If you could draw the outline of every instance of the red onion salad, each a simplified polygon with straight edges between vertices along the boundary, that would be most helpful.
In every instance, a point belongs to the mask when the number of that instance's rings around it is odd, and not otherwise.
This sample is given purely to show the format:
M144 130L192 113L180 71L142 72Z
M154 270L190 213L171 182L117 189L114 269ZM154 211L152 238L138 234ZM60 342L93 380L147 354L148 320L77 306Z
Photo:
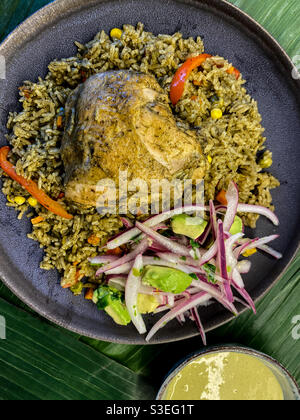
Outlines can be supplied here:
M205 345L206 341L205 331L197 308L210 304L214 300L236 316L238 312L235 307L235 303L240 303L256 312L255 305L246 289L242 275L249 273L253 264L247 259L241 261L242 256L247 256L259 250L278 259L283 255L266 245L279 237L274 235L263 238L247 239L243 231L239 233L231 234L231 229L238 213L253 213L265 216L275 225L279 226L279 221L276 215L270 210L260 206L240 204L238 186L231 181L226 197L228 206L215 206L211 200L209 206L190 205L181 207L152 217L143 223L137 222L133 225L127 219L122 218L126 231L109 241L105 247L109 250L125 245L128 251L121 257L103 255L89 260L91 264L100 266L96 276L105 275L107 284L117 284L125 293L125 303L132 322L140 334L146 334L146 325L138 309L138 298L139 294L151 295L157 297L158 305L154 314L166 313L152 328L146 337L146 341L150 341L153 336L170 321L176 319L183 325L186 318L190 318L196 324ZM190 286L180 293L171 293L152 287L143 283L143 274L147 268L157 266L176 270L191 278ZM198 239L194 240L171 232L172 228L171 222L174 216L195 214L200 211L207 212L208 223L204 232Z

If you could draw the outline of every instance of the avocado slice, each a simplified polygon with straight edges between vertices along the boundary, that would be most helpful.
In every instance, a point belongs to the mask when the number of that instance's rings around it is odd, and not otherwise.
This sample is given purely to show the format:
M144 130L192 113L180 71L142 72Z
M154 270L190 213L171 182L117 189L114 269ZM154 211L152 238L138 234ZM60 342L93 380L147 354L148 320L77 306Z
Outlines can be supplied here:
M229 233L232 235L235 235L239 233L242 233L244 227L242 219L238 216L236 216L233 224L231 228Z
M155 296L147 295L143 294L139 294L138 297L138 312L141 314L145 314L152 313L158 308L159 304L159 302Z
M93 301L97 306L99 310L104 310L108 315L112 317L115 322L119 325L125 326L129 324L131 320L129 313L124 302L124 298L121 292L116 289L106 286L101 286L94 292Z
M193 280L188 274L172 268L157 266L147 266L144 273L142 281L146 285L148 285L166 293L172 293L177 294L181 293L187 289L191 284Z
M174 233L184 235L194 240L200 237L204 232L208 224L208 222L203 219L199 217L192 217L185 214L181 214L173 217L172 222L172 229Z

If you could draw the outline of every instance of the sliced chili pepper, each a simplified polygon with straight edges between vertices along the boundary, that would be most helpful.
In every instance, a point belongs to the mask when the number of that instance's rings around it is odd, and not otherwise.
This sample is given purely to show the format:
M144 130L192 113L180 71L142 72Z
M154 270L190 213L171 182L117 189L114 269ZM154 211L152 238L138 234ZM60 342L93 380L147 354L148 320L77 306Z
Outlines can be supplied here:
M188 59L177 71L174 77L171 86L170 95L171 103L175 106L181 98L184 92L185 83L193 70L198 67L202 65L207 59L213 57L208 54L201 54L201 55Z
M39 189L37 184L34 181L25 179L25 178L17 174L15 168L7 159L8 154L11 149L7 146L0 148L0 166L5 173L11 178L17 182L33 196L43 206L48 210L53 213L64 218L69 220L73 218L73 216L67 213L65 209L58 203L50 198L46 193Z

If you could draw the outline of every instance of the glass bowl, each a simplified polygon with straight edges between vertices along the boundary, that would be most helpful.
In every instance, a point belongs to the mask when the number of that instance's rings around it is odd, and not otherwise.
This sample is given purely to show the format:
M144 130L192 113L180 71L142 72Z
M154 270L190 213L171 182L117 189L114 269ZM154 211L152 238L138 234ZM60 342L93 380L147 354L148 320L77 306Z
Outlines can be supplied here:
M168 375L158 393L157 400L164 400L168 387L174 378L181 370L192 362L204 356L227 352L232 352L251 356L260 360L267 367L268 367L275 376L282 390L284 399L286 401L300 401L300 389L295 380L285 368L276 360L269 356L255 350L246 347L235 345L223 345L221 346L211 347L189 356L177 364Z

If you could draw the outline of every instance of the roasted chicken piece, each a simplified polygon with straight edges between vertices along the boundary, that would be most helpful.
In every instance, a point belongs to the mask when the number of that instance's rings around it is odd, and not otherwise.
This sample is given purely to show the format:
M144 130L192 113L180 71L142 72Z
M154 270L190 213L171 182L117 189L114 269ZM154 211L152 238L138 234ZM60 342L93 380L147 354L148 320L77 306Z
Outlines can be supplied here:
M168 103L168 98L154 77L129 71L111 71L98 74L90 78L70 95L66 105L66 125L62 145L62 156L65 168L66 197L74 202L89 206L95 206L97 199L97 185L100 180L110 178L118 185L120 171L128 171L128 181L138 178L146 181L166 179L171 180L184 172L192 178L203 178L205 171L205 160L195 134L191 131L185 131L178 127Z

